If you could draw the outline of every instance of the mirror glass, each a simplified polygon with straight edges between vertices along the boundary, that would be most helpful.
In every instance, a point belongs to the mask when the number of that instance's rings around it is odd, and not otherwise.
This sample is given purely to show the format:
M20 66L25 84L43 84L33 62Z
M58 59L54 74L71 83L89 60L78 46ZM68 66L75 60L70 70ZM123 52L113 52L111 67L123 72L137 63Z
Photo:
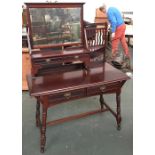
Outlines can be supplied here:
M64 44L81 43L81 8L30 8L30 12L31 28L32 36L33 46L44 45L59 45Z

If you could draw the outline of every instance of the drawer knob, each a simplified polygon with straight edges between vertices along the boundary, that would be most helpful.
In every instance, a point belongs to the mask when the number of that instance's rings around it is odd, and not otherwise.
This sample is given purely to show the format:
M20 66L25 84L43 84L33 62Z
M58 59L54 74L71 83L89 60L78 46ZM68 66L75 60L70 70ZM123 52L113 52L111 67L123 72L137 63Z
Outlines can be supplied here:
M73 57L76 59L78 59L80 57L77 55Z
M100 86L100 90L103 92L106 88L106 86L102 86L101 88Z
M71 92L68 92L64 94L64 96L67 100L68 99L71 97Z
M46 59L46 62L49 63L50 61L50 59Z

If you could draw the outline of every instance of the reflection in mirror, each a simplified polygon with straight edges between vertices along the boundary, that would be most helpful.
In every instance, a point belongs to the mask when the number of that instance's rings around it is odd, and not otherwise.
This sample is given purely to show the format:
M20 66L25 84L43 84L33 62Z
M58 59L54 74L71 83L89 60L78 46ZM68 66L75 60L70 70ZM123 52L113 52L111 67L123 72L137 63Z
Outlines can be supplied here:
M33 45L52 45L76 43L81 43L81 17L81 8L30 8L30 15L31 25L32 37Z

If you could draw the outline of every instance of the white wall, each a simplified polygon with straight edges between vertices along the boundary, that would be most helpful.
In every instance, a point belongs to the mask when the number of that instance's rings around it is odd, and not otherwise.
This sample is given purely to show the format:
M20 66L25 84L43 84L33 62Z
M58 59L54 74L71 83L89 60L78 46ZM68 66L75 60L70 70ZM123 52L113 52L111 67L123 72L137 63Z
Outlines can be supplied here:
M95 9L102 5L104 3L108 4L107 5L107 7L110 6L114 6L121 10L122 11L133 11L133 0L127 1L129 0L102 0L104 1L100 0L57 0L59 2L85 2L84 9L84 18L85 20L90 22L94 22L95 13ZM46 2L46 0L22 0L24 4L24 2ZM52 0L50 0L53 2L56 0Z

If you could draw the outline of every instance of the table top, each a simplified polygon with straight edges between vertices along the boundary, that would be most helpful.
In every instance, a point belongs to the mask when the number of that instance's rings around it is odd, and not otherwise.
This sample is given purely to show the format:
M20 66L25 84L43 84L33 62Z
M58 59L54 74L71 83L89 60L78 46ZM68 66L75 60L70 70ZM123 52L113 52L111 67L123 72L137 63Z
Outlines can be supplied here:
M126 74L115 68L109 64L107 63L103 64L98 64L94 67L90 67L90 70L88 74L85 74L85 71L81 69L62 73L58 73L41 76L35 77L32 78L31 75L28 75L27 78L29 89L30 95L33 96L39 96L53 94L60 92L69 91L78 89L87 88L93 86L98 86L98 85L111 83L126 80L130 79L129 78Z

